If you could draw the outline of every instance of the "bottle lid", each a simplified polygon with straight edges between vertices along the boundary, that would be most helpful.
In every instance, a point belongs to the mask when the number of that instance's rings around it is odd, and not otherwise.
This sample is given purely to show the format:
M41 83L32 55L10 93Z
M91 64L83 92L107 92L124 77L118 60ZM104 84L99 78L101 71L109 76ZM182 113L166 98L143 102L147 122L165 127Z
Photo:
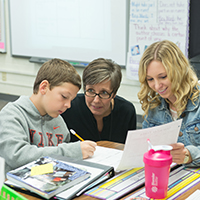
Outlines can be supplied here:
M161 167L168 165L171 165L172 161L172 157L170 153L170 151L160 150L155 151L152 149L151 148L148 152L144 153L143 159L144 163L152 166Z
M163 150L164 151L169 151L173 149L172 146L168 145L155 145L157 146L152 145L149 139L147 139L148 144L149 146L149 150L152 149L155 151Z
M163 150L164 151L169 151L173 149L172 146L168 145L156 145L155 147L154 145L152 149L155 151Z
M143 160L146 164L154 166L160 167L164 166L169 165L172 163L172 156L170 154L170 150L174 149L169 145L157 145L153 146L148 139L147 142L148 140L149 147L149 151L144 154Z

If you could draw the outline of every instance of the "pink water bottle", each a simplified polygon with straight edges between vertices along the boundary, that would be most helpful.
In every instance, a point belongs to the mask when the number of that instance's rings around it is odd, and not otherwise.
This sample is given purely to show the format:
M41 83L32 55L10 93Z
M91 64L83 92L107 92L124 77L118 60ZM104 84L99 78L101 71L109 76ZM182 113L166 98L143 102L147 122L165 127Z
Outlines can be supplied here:
M146 195L150 198L158 199L162 199L166 197L167 195L168 183L170 170L170 166L172 162L172 156L170 155L170 151L172 147L167 145L153 146L151 144L151 149L147 152L144 155L143 160L145 164L145 185Z

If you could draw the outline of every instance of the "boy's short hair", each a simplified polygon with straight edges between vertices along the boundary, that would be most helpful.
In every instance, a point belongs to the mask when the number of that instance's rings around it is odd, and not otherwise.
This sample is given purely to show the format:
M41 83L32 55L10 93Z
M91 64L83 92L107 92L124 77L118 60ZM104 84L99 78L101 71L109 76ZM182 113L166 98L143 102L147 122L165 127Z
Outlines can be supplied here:
M50 86L50 91L53 87L58 86L66 82L71 83L76 86L80 89L81 87L81 78L80 76L72 65L66 61L59 59L55 58L44 63L41 67L38 72L35 80L33 89L33 93L36 94L38 93L40 83L44 80L46 80L49 82Z

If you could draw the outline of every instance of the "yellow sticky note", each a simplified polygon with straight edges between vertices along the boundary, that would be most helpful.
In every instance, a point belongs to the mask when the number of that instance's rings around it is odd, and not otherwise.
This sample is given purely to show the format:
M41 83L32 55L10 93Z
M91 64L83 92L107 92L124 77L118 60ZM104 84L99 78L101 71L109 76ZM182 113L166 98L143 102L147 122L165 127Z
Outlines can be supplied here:
M49 164L46 164L35 166L31 168L31 176L38 175L46 174L49 173L53 173L53 164L51 163L47 163Z

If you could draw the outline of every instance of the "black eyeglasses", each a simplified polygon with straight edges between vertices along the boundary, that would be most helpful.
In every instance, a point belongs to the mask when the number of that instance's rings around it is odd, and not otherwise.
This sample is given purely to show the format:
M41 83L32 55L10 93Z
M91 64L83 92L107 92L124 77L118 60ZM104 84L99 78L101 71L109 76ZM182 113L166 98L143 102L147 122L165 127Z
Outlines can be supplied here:
M109 93L105 91L99 93L95 93L93 90L89 89L89 90L84 91L84 94L89 97L93 97L93 98L97 95L102 99L109 99L111 96L113 92L113 91L110 93Z

